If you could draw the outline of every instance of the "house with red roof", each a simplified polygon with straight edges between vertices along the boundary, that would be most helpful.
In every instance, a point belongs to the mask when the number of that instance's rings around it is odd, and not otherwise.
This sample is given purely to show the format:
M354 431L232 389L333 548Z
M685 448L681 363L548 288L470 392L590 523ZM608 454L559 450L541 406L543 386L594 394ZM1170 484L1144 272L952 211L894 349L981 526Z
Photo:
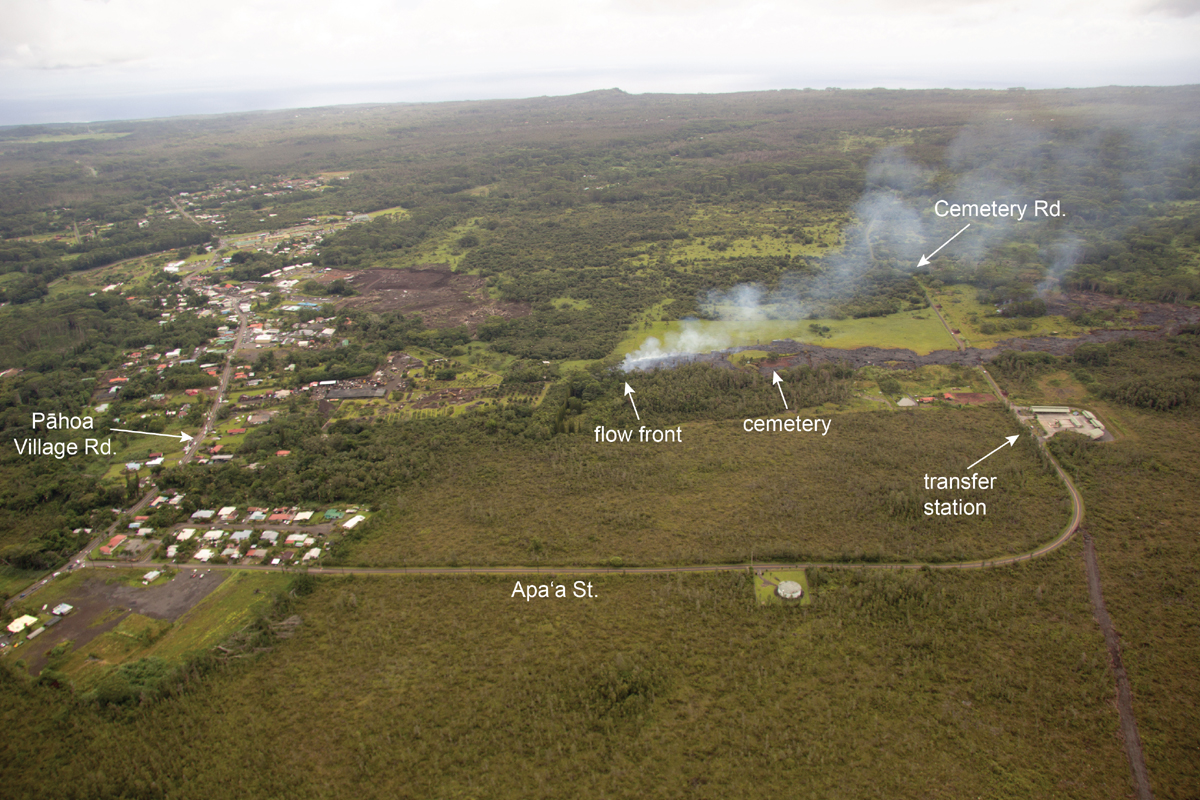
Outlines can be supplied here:
M100 546L99 550L102 555L110 555L128 538L124 535L116 535L104 546Z

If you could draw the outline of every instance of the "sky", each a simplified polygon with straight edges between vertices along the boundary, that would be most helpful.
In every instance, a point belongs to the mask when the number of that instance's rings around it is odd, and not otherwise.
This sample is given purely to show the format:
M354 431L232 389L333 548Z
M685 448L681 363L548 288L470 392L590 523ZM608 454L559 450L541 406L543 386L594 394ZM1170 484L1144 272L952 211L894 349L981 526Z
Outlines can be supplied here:
M201 3L166 0L0 0L0 125L54 122L82 122L368 102L422 102L562 95L615 87L629 92L702 93L837 86L844 88L1040 88L1200 84L1200 0L802 0L767 2L728 0L356 0L344 3L310 0L207 0Z

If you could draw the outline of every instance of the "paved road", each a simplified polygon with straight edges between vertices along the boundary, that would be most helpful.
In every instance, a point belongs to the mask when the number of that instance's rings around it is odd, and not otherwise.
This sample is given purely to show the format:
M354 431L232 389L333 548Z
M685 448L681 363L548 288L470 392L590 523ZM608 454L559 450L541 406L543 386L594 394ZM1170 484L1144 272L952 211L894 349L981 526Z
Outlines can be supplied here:
M570 575L621 574L653 574L691 572L718 572L748 569L756 567L775 568L850 567L899 570L906 569L978 569L1005 566L1040 557L1056 551L1069 541L1079 529L1084 515L1084 506L1081 495L1067 474L1049 452L1044 441L1038 438L1038 444L1068 491L1073 507L1072 517L1056 539L1029 552L974 561L931 563L925 562L865 563L852 562L750 563L713 564L709 565L615 568L611 567L528 566L520 565L489 567L415 567L407 568L329 567L315 566L306 568L310 574L374 574L378 575L421 574L457 575L486 574L528 575L533 574ZM231 377L235 348L227 359L216 400L205 420L203 428L185 454L182 464L190 460L204 438L212 429ZM295 571L298 567L291 565L264 565L199 564L190 566L199 569L240 569L274 571ZM97 538L72 560L82 566L99 567L85 558L101 541ZM1006 398L987 370L983 369L984 375L996 394L1015 415L1015 408ZM247 316L239 311L238 343L244 337L248 322ZM152 490L136 504L132 510L141 510L155 495L157 490ZM139 561L139 566L156 563ZM115 522L107 535L111 537ZM180 566L165 562L164 566Z
M909 562L871 563L851 562L739 563L650 567L589 567L516 565L487 567L332 567L314 566L306 568L293 565L268 565L206 564L178 565L163 561L162 566L182 568L230 570L293 571L304 568L310 574L333 575L357 574L372 575L440 575L503 574L520 575L540 574L555 575L650 574L735 571L762 567L771 569L834 568L856 568L902 570L932 569L937 570L980 569L1006 566L1044 556L1057 550L1070 541L1079 529L1084 515L1084 505L1081 495L1069 477L1039 439L1038 443L1067 489L1073 505L1072 516L1060 534L1052 541L1026 553L962 562ZM100 568L107 565L97 565L84 560L81 566ZM999 396L999 389L988 374L988 379Z
M233 372L233 365L238 346L244 338L248 328L248 316L239 309L239 325L234 345L228 352L225 365L220 378L217 394L209 411L206 415L200 430L189 445L185 448L185 452L179 463L183 465L189 463L199 450L204 439L214 431L218 413L223 403Z
M199 227L204 227L201 223L194 218L179 202L174 195L170 199L180 213L190 221Z
M186 464L195 456L205 438L214 429L217 414L221 406L232 376L234 349L228 354L214 402L205 418L201 428L194 438L186 447L179 463ZM104 534L94 538L79 552L68 561L68 565L62 569L95 566L89 560L91 553L114 535L120 517L106 529ZM148 492L129 508L126 514L135 515L146 507L158 494L157 488L152 486ZM239 310L239 325L237 341L241 341L247 331L248 321L247 315ZM21 594L26 597L36 591L44 585L44 581L39 581ZM156 563L144 558L137 561L139 565ZM7 607L23 597L19 596L8 599Z

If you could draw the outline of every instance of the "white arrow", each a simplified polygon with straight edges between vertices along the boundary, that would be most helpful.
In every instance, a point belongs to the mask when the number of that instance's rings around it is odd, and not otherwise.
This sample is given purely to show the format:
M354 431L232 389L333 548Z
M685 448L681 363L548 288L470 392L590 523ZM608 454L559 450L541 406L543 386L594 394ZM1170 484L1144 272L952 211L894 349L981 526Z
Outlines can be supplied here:
M955 238L971 226L969 222L968 224L935 250L927 257L923 254L918 264L918 267L922 267L930 263L930 258L935 255Z
M135 434L160 436L175 439L181 442L191 441L193 437L186 433L181 431L178 435L172 434L167 434L133 430L121 429L109 429L115 432L125 432Z
M1017 434L1012 436L1006 437L1006 444L1003 444L996 448L980 459L972 464L967 469L969 470L1005 446L1012 446L1018 438Z
M635 392L626 381L624 387L625 389L624 394L629 397L637 418L640 422L640 415L637 410L635 401L632 396Z
M772 384L778 386L781 397L783 400L786 411L788 408L781 384L784 381L780 377L777 372L773 371L773 375Z

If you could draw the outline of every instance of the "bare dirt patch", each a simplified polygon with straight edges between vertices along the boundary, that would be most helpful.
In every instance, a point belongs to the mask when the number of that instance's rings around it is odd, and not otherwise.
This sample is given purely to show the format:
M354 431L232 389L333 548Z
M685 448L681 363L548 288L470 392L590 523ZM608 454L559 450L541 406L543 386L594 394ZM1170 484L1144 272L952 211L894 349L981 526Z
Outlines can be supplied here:
M995 396L989 393L950 392L952 402L963 404L978 404L996 402Z
M1095 292L1073 290L1047 297L1048 314L1068 316L1077 310L1096 311L1119 310L1137 312L1136 326L1151 326L1155 325L1170 329L1200 321L1200 308L1170 303L1142 302Z
M30 673L36 675L45 665L47 652L61 642L71 640L75 650L79 650L96 637L111 630L130 614L135 612L150 617L175 621L193 607L228 577L223 571L210 571L202 577L191 577L192 570L182 570L170 582L148 587L128 585L102 573L90 576L63 599L75 608L62 622L47 630L42 636L26 645L30 649L25 655Z
M1047 300L1048 314L1068 316L1076 311L1131 311L1136 313L1136 319L1125 318L1117 320L1111 329L1097 328L1082 336L1070 338L1036 337L1011 339L1000 341L997 349L1038 350L1061 356L1070 354L1082 343L1106 343L1125 338L1134 338L1146 340L1160 339L1178 332L1182 327L1200 322L1200 308L1170 303L1139 302L1094 292L1072 291L1053 296Z
M465 326L473 332L477 326L493 316L511 318L529 315L531 308L525 303L492 300L487 295L485 278L452 272L449 268L437 264L419 268L397 269L372 269L356 272L330 271L321 278L326 282L342 278L350 282L361 295L342 301L341 307L355 307L375 311L394 311L421 316L426 326L437 328Z
M414 403L412 408L421 409L437 408L449 405L459 405L474 400L484 390L477 388L469 389L448 389L440 390L424 397Z

